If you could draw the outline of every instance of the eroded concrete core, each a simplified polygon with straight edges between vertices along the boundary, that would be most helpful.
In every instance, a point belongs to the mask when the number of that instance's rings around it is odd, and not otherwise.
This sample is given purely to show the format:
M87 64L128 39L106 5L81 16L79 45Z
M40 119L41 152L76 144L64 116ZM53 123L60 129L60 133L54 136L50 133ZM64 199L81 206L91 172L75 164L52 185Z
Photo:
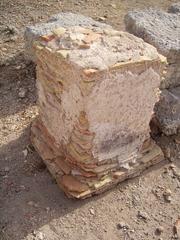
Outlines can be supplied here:
M165 60L164 56L159 55L156 49L142 40L128 33L121 32L111 29L88 27L73 26L71 27L59 27L52 30L50 34L40 37L34 44L37 62L37 83L39 100L38 100L40 112L39 117L33 124L31 138L34 145L61 187L67 195L79 198L87 197L105 190L118 182L137 174L147 167L163 159L162 151L149 137L149 124L155 104L158 100L158 94L162 71Z
M161 84L162 93L161 94L160 102L156 104L155 112L157 119L160 124L161 131L165 134L168 135L176 134L180 126L180 120L179 102L180 92L179 94L180 78L180 17L179 13L180 7L180 3L172 4L169 9L169 13L164 12L159 10L151 9L146 10L142 11L133 11L128 13L125 18L126 27L128 31L142 38L149 43L155 46L160 53L164 54L167 58L168 63L166 71L164 71L165 76Z

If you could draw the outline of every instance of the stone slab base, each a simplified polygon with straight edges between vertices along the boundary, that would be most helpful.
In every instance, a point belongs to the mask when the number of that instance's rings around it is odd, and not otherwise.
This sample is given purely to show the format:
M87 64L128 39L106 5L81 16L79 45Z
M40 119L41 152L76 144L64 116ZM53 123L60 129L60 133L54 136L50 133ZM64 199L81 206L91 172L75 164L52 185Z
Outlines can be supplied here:
M67 196L72 198L83 199L103 192L111 188L118 183L130 178L137 176L148 167L157 163L164 159L164 156L160 147L156 145L152 139L148 139L144 144L140 152L136 163L131 165L127 168L118 168L116 164L111 162L104 162L98 165L93 164L89 165L85 165L76 163L68 162L66 158L62 154L62 149L58 149L53 138L47 131L44 127L40 119L36 119L33 124L31 131L31 140L36 150L42 158L50 172L56 180L60 188L65 192Z

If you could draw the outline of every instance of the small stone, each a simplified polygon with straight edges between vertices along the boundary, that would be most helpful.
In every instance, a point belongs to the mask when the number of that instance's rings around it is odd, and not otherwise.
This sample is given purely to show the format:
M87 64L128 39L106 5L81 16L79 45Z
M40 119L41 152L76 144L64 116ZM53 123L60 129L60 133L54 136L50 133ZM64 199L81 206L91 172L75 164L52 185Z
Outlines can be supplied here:
M37 233L37 237L39 240L43 240L44 238L43 234L44 233L41 232Z
M174 169L176 168L176 165L174 164L170 164L169 168Z
M22 190L26 190L26 187L24 185L20 185L20 189Z
M14 68L17 70L21 69L21 65L19 65Z
M63 35L66 31L66 29L62 27L58 27L60 28L57 28L52 31L55 35L59 37Z
M175 137L175 142L178 144L180 144L180 136L178 135L176 136Z
M129 225L124 222L121 222L117 224L117 229L120 230L120 229L127 230L129 229Z
M156 232L155 230L156 235L161 235L164 230L165 229L161 226L159 226L156 230Z
M149 217L147 213L143 211L138 211L138 216L137 214L138 218L145 220L145 221L149 219Z
M109 5L111 6L111 7L115 9L118 8L115 6L117 5L113 3Z
M171 197L172 193L170 189L166 189L163 194L164 198L167 202L171 202L172 198Z
M0 49L5 52L6 50L7 52L7 48L4 47Z
M28 150L26 149L22 151L24 155L24 157L27 157L28 153Z
M19 91L18 95L20 99L21 98L25 98L27 91L26 89L22 88L20 88Z
M9 26L11 25L7 26L6 30L10 33L8 34L17 34L18 32L17 28L13 26Z
M92 208L89 210L91 215L95 215L95 212L93 208Z
M98 20L102 22L106 20L106 18L104 17L98 17Z
M33 206L34 204L34 202L33 201L29 201L27 204L30 206Z
M5 172L9 172L10 170L10 168L9 167L5 167L4 170Z
M49 212L50 211L50 207L46 207L46 211Z
M27 204L30 206L37 208L39 205L33 201L29 201Z
M164 151L165 157L169 159L170 159L171 155L171 151L169 147L167 147Z

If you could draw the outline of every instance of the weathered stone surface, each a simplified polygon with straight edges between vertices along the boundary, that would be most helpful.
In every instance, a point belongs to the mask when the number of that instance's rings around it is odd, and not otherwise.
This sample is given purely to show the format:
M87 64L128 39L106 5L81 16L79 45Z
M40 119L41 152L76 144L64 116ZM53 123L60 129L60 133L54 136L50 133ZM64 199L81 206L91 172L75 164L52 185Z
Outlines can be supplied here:
M166 77L162 83L161 88L166 88L178 86L180 85L180 67L179 69L180 63L180 15L173 13L167 13L159 10L153 9L149 9L141 11L133 11L128 13L125 18L126 29L131 33L135 34L137 36L143 38L147 42L151 44L157 48L159 52L167 57L168 63L167 72Z
M155 108L156 116L160 124L162 132L166 134L167 135L172 135L177 134L180 127L180 87L179 87L168 90L163 90L161 94L160 101L157 103Z
M158 99L158 89L161 79L164 57L158 54L157 50L142 40L130 34L109 29L74 26L70 27L53 29L51 33L42 37L36 42L35 47L37 62L37 85L39 98L38 102L40 111L39 119L33 124L31 137L33 144L44 160L60 186L68 195L79 198L83 198L100 192L125 179L136 175L148 166L162 160L163 156L162 151L150 140L149 131L149 124L153 111L154 105Z
M155 113L156 113L159 126L162 132L168 135L176 134L180 126L180 122L179 95L179 88L173 89L180 86L180 24L179 3L172 5L169 9L169 13L153 9L150 9L142 11L133 11L127 14L125 18L126 27L128 31L142 38L147 42L153 45L157 48L159 52L164 54L167 58L168 63L166 71L164 71L164 79L161 84L161 89L170 89L168 90L162 90L160 102L156 104Z
M47 23L43 23L32 26L27 27L25 33L25 42L26 56L30 59L34 61L35 59L33 47L33 42L39 38L41 36L50 34L52 30L53 30L60 27L83 26L84 26L96 28L112 28L112 27L104 23L103 23L96 21L89 17L84 16L80 14L76 14L69 12L65 13L60 13L53 16L49 19Z

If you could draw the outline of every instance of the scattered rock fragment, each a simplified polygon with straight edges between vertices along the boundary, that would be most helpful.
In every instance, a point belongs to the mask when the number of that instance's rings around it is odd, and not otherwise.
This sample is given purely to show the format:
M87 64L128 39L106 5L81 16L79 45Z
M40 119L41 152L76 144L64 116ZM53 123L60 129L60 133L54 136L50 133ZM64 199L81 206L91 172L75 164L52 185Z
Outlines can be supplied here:
M5 167L4 170L5 172L9 172L10 170L10 168L9 167Z
M180 144L180 135L176 135L178 136L175 136L175 140L176 144Z
M145 221L149 220L150 219L148 214L146 212L142 211L138 211L137 217L140 219L144 220Z
M22 88L20 88L19 91L18 95L20 99L21 98L22 99L26 97L27 91L26 89Z
M21 152L23 152L24 157L27 157L28 153L28 151L29 150L25 149Z
M50 207L46 207L46 211L49 212L50 211Z
M37 208L39 205L33 201L29 201L27 204L30 206Z
M16 27L9 25L6 27L6 32L13 35L16 34L18 34L18 31Z
M161 235L163 233L164 229L162 226L158 226L160 227L156 228L155 234L157 235Z
M164 154L166 158L170 160L171 156L171 151L170 147L166 147L164 150Z
M180 182L180 171L175 167L173 168L172 169L173 174Z
M27 203L29 206L33 206L34 202L32 201L30 201Z
M95 215L95 212L93 208L92 207L89 211L91 215Z
M171 198L172 193L170 189L166 189L163 194L164 198L167 202L171 202L172 200L172 196Z
M19 65L15 67L16 70L20 70L22 67L23 66Z
M115 9L117 8L117 7L115 3L111 3L110 6Z
M98 21L101 21L102 22L106 20L106 18L104 17L98 17Z
M3 51L6 52L7 50L8 49L4 47L0 49Z
M125 231L129 229L129 225L128 224L124 222L121 222L117 224L117 229L120 230L121 229Z
M37 235L38 240L43 240L44 238L44 236L42 232L38 232Z

